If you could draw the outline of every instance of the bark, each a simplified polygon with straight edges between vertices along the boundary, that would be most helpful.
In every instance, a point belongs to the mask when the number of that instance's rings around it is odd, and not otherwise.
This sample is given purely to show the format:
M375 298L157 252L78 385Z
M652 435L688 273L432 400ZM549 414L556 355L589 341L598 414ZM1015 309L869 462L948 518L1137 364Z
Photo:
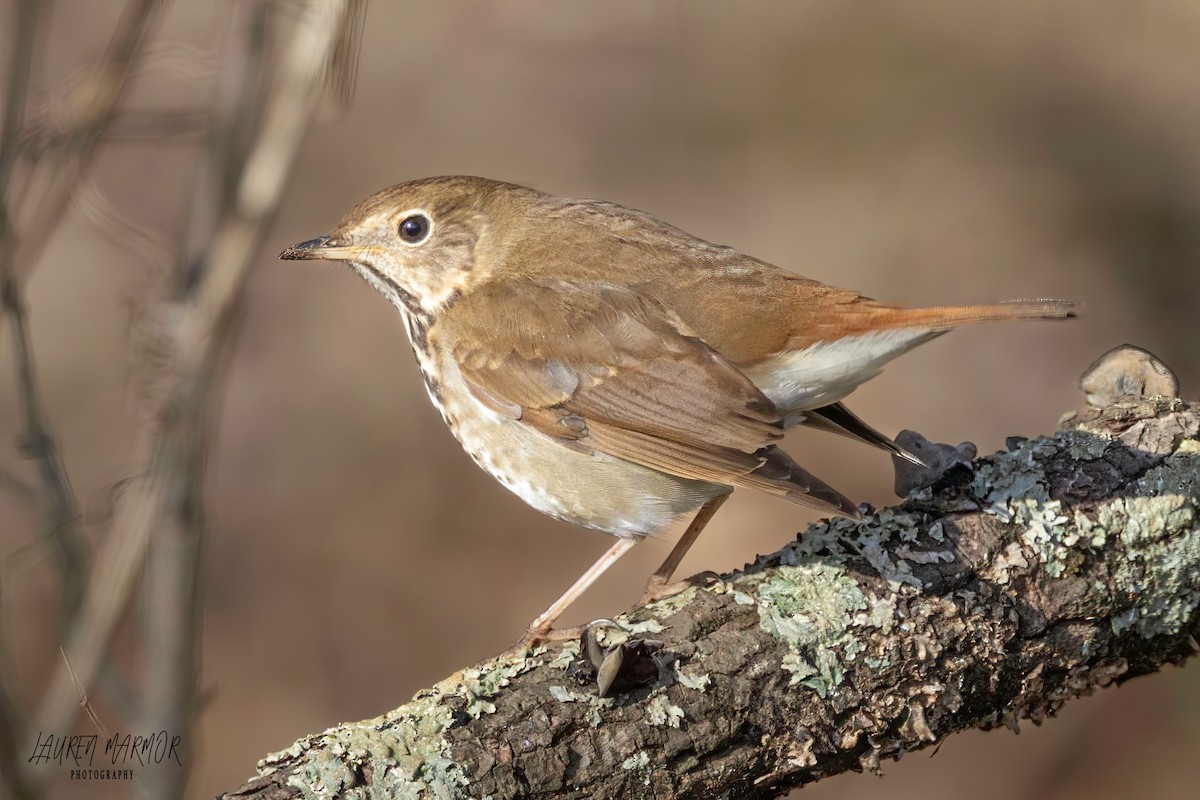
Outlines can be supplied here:
M661 641L662 674L648 684L601 699L581 668L576 643L503 656L456 674L381 717L312 735L259 762L260 775L225 798L629 798L772 798L803 784L847 770L877 769L880 761L934 744L955 731L1041 721L1073 698L1183 660L1197 651L1200 632L1200 404L1150 397L1066 417L1057 436L1025 441L960 471L861 522L841 520L817 523L780 551L708 585L632 612L619 620L634 636Z

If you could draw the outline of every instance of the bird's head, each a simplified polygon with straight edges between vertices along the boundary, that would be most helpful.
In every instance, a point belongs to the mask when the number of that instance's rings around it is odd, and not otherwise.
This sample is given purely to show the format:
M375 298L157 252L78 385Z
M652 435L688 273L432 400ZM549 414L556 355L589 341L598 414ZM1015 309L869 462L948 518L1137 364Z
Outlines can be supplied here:
M280 254L281 260L320 259L346 262L400 309L420 316L433 316L476 283L485 280L501 259L508 236L504 220L518 215L539 193L517 186L480 178L458 176L433 178L404 183L379 191L359 203L330 234L289 247Z

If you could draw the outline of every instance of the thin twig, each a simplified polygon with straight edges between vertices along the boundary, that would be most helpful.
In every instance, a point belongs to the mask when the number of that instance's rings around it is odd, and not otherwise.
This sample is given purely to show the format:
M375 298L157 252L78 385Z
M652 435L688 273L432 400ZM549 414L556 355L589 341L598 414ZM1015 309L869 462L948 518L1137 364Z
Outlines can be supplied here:
M179 420L189 418L198 404L203 405L234 321L247 271L278 203L317 102L317 91L323 68L333 48L340 16L345 12L347 0L312 3L296 25L284 55L264 113L262 125L237 188L235 211L219 231L211 248L210 266L179 324L174 358L177 380L165 403L162 432L143 446L150 471L119 498L109 539L97 558L92 583L66 649L81 684L90 686L132 589L137 568L144 559L153 529L161 520L186 447L180 440ZM52 678L36 718L38 730L68 730L78 714L73 683L65 670L59 669Z
M10 323L17 388L22 419L21 432L18 437L18 449L23 457L34 460L38 468L45 509L44 529L53 541L63 579L61 612L64 624L73 618L80 604L84 590L86 553L78 525L78 505L59 450L44 418L36 381L26 318L17 283L10 270L4 269L0 290L0 307Z
M9 186L8 181L17 156L19 135L23 124L29 87L38 17L38 0L14 0L14 22L12 26L12 58L9 68L3 123L0 133L0 198L7 200Z
M83 597L85 552L78 529L78 506L59 450L47 423L38 394L21 289L22 281L32 269L38 253L58 223L111 120L140 45L163 0L130 0L104 58L72 94L64 127L75 145L60 158L40 161L27 180L20 197L14 198L11 183L23 121L38 9L37 1L23 0L15 31L14 56L0 152L0 177L3 181L0 203L0 304L11 325L23 430L17 443L23 455L36 460L48 511L44 525L54 540L64 578L62 610L64 622L73 618Z
M144 39L166 0L129 0L105 55L70 94L58 126L68 137L72 144L55 153L57 157L39 161L26 180L21 194L12 204L12 226L18 238L12 269L18 285L27 279L50 235L59 223L80 181L91 165L96 148L109 128Z
M199 671L198 644L202 619L202 570L205 530L203 498L206 458L215 416L212 396L223 370L213 369L211 375L201 380L193 400L182 404L169 418L179 448L174 480L150 544L145 574L141 620L145 660L142 729L185 733L194 718ZM208 145L194 175L187 220L169 302L183 312L212 266L208 249L233 210L231 186L236 187L245 167L246 148L234 134L243 129L252 138L261 118L262 99L268 83L265 26L274 9L264 4L244 4L234 7L217 82ZM175 798L184 796L190 762L181 770L177 764L154 765L146 771L143 787L154 798ZM232 336L222 334L216 347L222 352ZM153 407L156 398L151 394L146 403Z
M63 577L63 596L61 608L64 622L72 619L82 597L85 553L78 527L78 505L68 479L62 458L45 418L38 392L23 301L16 275L16 252L19 245L10 226L9 195L12 170L16 160L16 139L23 122L38 21L37 0L23 0L17 6L17 20L13 30L14 44L0 148L0 307L10 324L21 420L18 448L22 455L36 461L46 510L44 527L54 541Z
M9 67L3 122L0 128L0 292L3 296L5 308L20 308L12 268L15 246L11 233L8 205L12 168L16 161L18 132L23 122L32 67L39 9L37 0L16 0L13 5L12 44L12 58ZM7 795L16 798L34 797L36 792L24 780L16 747L23 738L23 716L15 701L15 692L8 679L10 662L2 630L0 630L0 776ZM22 319L14 314L12 321L18 367L28 360ZM32 398L23 391L28 387L21 382L23 414L26 424L22 429L28 434L28 401ZM59 550L65 561L71 551L69 547ZM25 485L15 479L7 483L11 486L18 487Z
M337 107L344 108L349 106L353 99L357 77L362 32L365 22L368 0L348 0L345 12L338 21L337 41L325 70L324 88L330 95Z

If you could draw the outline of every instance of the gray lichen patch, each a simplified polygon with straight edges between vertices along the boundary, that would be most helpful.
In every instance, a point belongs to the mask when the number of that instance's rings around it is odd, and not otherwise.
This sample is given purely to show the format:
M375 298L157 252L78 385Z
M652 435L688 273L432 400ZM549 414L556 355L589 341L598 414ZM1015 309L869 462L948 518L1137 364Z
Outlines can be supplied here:
M588 706L587 719L589 726L597 729L602 723L604 710L612 708L616 703L613 697L598 697L594 690L586 691L575 690L556 684L552 684L548 686L548 694L557 701L565 703L580 703Z
M941 545L945 537L940 527L935 532L927 527L922 516L902 509L887 508L861 521L845 519L829 520L812 525L793 542L765 561L760 560L759 566L793 566L807 562L815 557L825 564L839 565L851 558L862 558L889 583L889 589L894 592L923 589L923 583L913 572L913 566L947 560L947 551Z
M437 694L428 693L383 717L366 722L342 725L298 743L287 751L267 757L259 763L259 772L266 772L299 760L289 776L287 783L300 790L304 798L345 798L357 800L381 796L425 798L430 786L437 786L441 797L454 798L465 796L461 790L469 782L463 769L449 758L449 749L441 735L453 722L452 710L440 705Z
M685 589L681 592L647 604L644 608L655 617L663 619L686 607L694 600L696 593L704 590L697 586L693 586Z
M1082 541L1076 530L1076 515L1066 513L1060 500L1050 500L1049 485L1045 463L1063 448L1073 453L1073 457L1088 460L1102 458L1110 443L1091 433L1064 430L1054 439L1039 438L1023 442L1011 452L987 459L978 466L971 490L980 501L984 511L1004 522L1019 526L1018 541L1009 545L990 566L987 574L981 575L1002 585L1007 583L1011 569L1025 569L1032 560L1050 577L1057 578L1069 573L1078 559L1075 549ZM1103 542L1103 535L1087 536L1084 544L1089 545L1098 536Z
M653 726L667 726L673 728L680 728L681 724L685 717L685 713L682 708L672 703L670 699L660 688L646 701L644 708L646 722Z
M1014 500L1041 502L1050 501L1048 484L1044 465L1042 459L1056 452L1057 448L1054 441L1040 438L1023 442L1012 452L984 460L978 464L971 488L973 494L979 498L985 510L1006 520L1010 517L1010 502Z
M627 770L639 770L647 768L651 762L649 756L644 750L639 752L623 761L621 767Z
M450 747L444 735L454 722L457 708L474 717L493 712L495 708L489 701L514 677L540 664L541 651L528 655L504 656L461 672L414 697L411 702L377 719L339 726L299 741L287 750L266 757L258 763L260 775L293 765L288 783L313 800L336 797L357 800L375 797L455 799L468 796L463 789L470 783L465 768L450 757Z
M1023 528L1020 539L1027 549L1033 553L1047 575L1057 578L1067 574L1078 536L1063 525L1072 520L1064 514L1061 501L1044 501L1024 498L1010 500L1008 506L1010 521L1020 524Z
M563 644L555 658L549 662L549 666L559 669L565 670L569 668L574 661L580 656L581 652L580 644L578 640L570 640Z
M1034 562L1048 578L1072 577L1088 555L1097 553L1115 536L1124 545L1123 556L1110 567L1115 595L1128 603L1128 609L1114 618L1113 628L1118 633L1130 628L1145 637L1177 633L1189 619L1200 598L1200 574L1195 573L1200 546L1196 509L1200 490L1196 479L1200 457L1185 445L1145 473L1127 492L1085 509L1066 509L1060 501L1050 499L1046 464L1062 449L1078 464L1108 458L1125 444L1098 428L1061 431L1054 440L1042 439L1025 442L1013 452L987 459L978 468L972 489L982 501L985 511L1019 528L1017 540L994 560L987 578L1006 584L1010 568L1022 569ZM1149 429L1135 432L1139 442L1158 435ZM1182 435L1193 430L1190 421L1175 426Z
M854 613L866 607L865 597L855 581L840 567L815 559L793 566L782 566L769 578L759 581L754 588L763 629L786 642L792 648L822 645L842 634Z
M842 681L844 671L842 658L851 657L862 649L854 640L851 627L858 614L871 608L867 597L842 566L814 557L807 557L792 565L782 565L769 577L760 580L748 575L742 586L753 594L763 630L784 643L790 651L782 663L783 668L792 673L791 683L807 686L824 696Z
M971 490L980 501L984 511L1004 522L1018 526L1018 538L994 561L986 578L1005 585L1012 568L1022 569L1035 562L1050 579L1072 575L1086 554L1103 546L1108 536L1107 526L1097 523L1087 514L1065 507L1061 501L1050 499L1051 480L1046 466L1064 450L1077 463L1095 462L1105 458L1114 448L1114 440L1102 432L1067 430L1058 433L1054 439L1040 438L1023 442L1011 452L995 456L979 463Z
M1125 557L1116 563L1112 571L1114 591L1131 606L1126 612L1114 618L1113 627L1116 633L1131 628L1145 638L1178 633L1190 619L1200 601L1200 525L1197 520L1197 508L1200 491L1196 481L1200 470L1200 456L1188 452L1169 457L1139 480L1137 489L1147 495L1112 499L1100 505L1095 523L1109 534L1119 536L1125 548Z
M1066 444L1067 453L1073 458L1079 460L1093 460L1102 458L1111 446L1113 441L1112 437L1106 432L1097 432L1078 430L1069 430L1058 433L1057 439Z

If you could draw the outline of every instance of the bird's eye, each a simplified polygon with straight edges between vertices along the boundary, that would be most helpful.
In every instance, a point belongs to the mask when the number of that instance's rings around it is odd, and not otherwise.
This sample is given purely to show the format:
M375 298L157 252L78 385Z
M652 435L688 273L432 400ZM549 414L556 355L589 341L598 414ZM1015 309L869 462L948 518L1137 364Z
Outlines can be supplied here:
M431 227L429 218L422 214L414 214L407 217L400 223L399 232L401 239L410 244L417 244L423 241L428 235Z

